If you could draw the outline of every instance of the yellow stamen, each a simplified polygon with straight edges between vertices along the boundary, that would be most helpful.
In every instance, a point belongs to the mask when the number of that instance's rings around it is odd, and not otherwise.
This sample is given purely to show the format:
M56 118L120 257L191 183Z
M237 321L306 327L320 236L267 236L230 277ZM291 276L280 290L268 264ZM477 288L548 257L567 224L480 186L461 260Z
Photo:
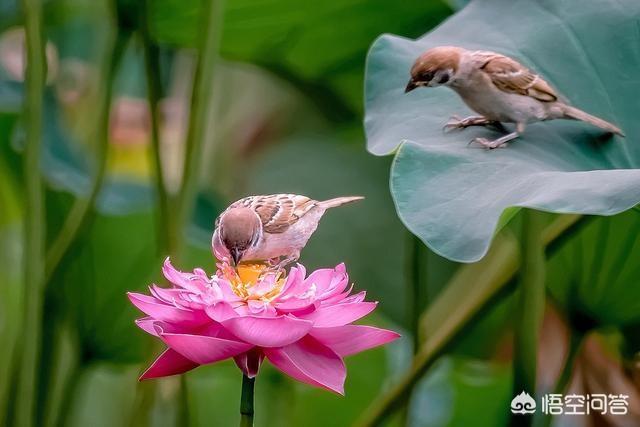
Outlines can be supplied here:
M260 277L264 272L266 270L267 266L263 264L240 264L237 268L237 273L239 277L240 281L246 284L253 284L257 283Z
M264 275L272 273L267 265L258 263L248 264L243 263L238 265L236 269L227 265L223 272L224 276L229 282L234 293L246 301L251 300L256 300L266 302L270 302L280 294L285 282L285 278L282 272L277 272L278 276L272 288L263 294L251 294L250 289L260 282Z

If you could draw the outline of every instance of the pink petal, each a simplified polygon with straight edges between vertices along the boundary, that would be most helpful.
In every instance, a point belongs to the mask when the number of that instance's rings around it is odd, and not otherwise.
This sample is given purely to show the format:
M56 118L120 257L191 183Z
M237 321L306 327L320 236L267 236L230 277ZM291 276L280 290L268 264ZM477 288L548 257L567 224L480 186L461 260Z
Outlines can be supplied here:
M264 358L264 354L259 348L254 348L247 352L234 357L234 360L237 366L241 369L244 374L250 378L253 378L257 376L260 367Z
M276 317L278 314L275 308L270 304L266 302L258 300L250 300L246 303L249 310L249 314L250 314L262 317Z
M146 318L137 319L135 322L137 326L146 332L154 336L158 337L158 330L161 330L166 333L192 333L194 330L200 332L204 330L206 335L217 336L223 338L227 336L220 336L226 333L226 334L234 339L234 337L229 334L218 324L212 324L205 327L201 325L193 327L187 327L180 325L172 324L156 320L150 317L144 317Z
M295 318L288 315L276 317L263 317L248 315L240 317L230 318L221 322L226 329L241 340L248 342L261 347L281 347L292 343L299 340L308 333L313 325L312 322Z
M336 266L334 270L335 270L337 274L342 275L347 275L346 268L344 261Z
M208 281L210 279L207 274L202 268L197 267L193 269L193 274L200 277L201 278Z
M335 274L335 270L331 268L324 268L313 271L304 282L308 286L315 284L318 293L320 294L326 291L331 285Z
M314 322L314 327L330 327L346 325L365 316L375 309L377 302L355 302L351 303L344 303L333 305L319 307L316 311L299 317Z
M239 316L229 303L222 301L220 301L211 306L206 307L205 310L206 313L209 317L217 322L221 322L230 318Z
M241 301L241 299L232 289L230 283L226 280L217 277L215 282L217 283L222 294L223 299L228 302L232 302Z
M180 294L185 291L177 288L170 289L162 288L154 284L149 287L149 289L151 294L157 299L167 304L174 305L176 300L180 298Z
M342 357L350 355L388 343L400 337L396 332L363 325L346 325L344 326L321 328L315 328L309 333L315 338L322 343L330 348Z
M341 303L345 303L360 302L364 301L364 300L366 296L366 291L362 291L358 293L345 298L341 301Z
M141 329L148 333L149 334L154 336L158 336L155 328L155 324L159 322L158 321L150 317L146 317L139 319L135 320L136 325Z
M133 305L146 314L158 320L165 321L170 323L189 324L197 325L206 323L209 319L203 312L195 311L188 309L162 303L155 298L147 295L129 292L127 295Z
M273 290L276 283L276 273L269 273L261 278L256 284L248 289L250 295L262 296L267 293Z
M278 311L287 313L301 311L307 309L311 306L315 304L315 297L311 297L303 299L300 299L293 297L282 302L278 302L273 305Z
M341 302L345 300L344 299L348 297L352 290L354 286L353 283L347 290L341 293L335 293L328 297L323 297L322 299L322 303L327 305L330 304L336 304Z
M298 263L297 266L290 269L287 279L280 294L279 298L284 297L288 295L295 294L301 291L300 287L303 285L306 271L305 267Z
M166 333L159 329L158 335L169 347L188 359L200 364L205 364L212 363L232 357L249 350L253 345L246 343L208 336L201 335L179 334Z
M155 378L181 374L193 369L200 365L188 359L171 349L165 350L139 378L140 381Z
M332 350L312 337L308 336L297 342L282 348L268 348L264 349L265 354L269 361L280 370L298 381L328 389L344 396L344 383L346 376L346 370L343 360Z
M174 330L168 330L164 329L164 332L169 333L177 333L186 334L201 335L233 341L238 341L237 337L236 337L226 330L221 324L217 323L213 323L203 328L201 327L195 331L191 331L177 330L174 326Z
M348 277L345 265L341 263L333 269L325 269L317 270L309 276L305 282L310 286L312 283L316 285L317 289L317 294L319 299L325 299L342 292L348 284Z
M172 265L169 258L166 258L162 268L163 274L168 281L175 285L195 293L203 292L207 286L207 279L206 279L200 275L190 274L192 273L186 273L176 270Z

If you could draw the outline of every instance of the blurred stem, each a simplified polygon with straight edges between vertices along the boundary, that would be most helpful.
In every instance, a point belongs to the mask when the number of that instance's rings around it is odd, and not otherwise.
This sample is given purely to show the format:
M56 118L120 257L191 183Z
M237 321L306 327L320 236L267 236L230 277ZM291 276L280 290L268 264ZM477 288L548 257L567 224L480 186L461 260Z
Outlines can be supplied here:
M573 374L576 358L579 353L586 334L584 332L572 329L570 333L570 338L568 352L562 369L554 388L553 393L558 394L563 394L568 386ZM535 425L542 425L547 427L551 425L552 419L551 414L545 414L542 420L537 420Z
M151 126L151 139L153 155L155 184L159 210L158 227L159 250L163 254L175 252L178 245L176 241L179 237L170 218L169 201L169 196L163 175L164 170L160 145L159 116L159 104L162 94L160 75L159 47L150 39L150 21L149 12L151 0L144 0L142 4L141 29L141 35L144 53L147 90L147 100L150 112Z
M568 353L563 366L562 370L554 388L554 393L559 394L563 393L568 385L573 373L576 358L580 351L584 338L584 333L576 330L572 330L569 345Z
M97 138L95 161L96 170L92 178L88 198L77 198L71 208L62 228L47 252L45 276L45 284L49 282L55 270L66 253L78 237L82 229L89 221L93 213L93 208L100 191L105 176L109 141L109 121L114 82L119 64L123 56L129 36L118 32L108 50L107 56L104 62L104 68L102 74L104 85L99 103Z
M205 135L213 102L213 79L218 50L222 18L222 0L211 0L203 2L203 12L201 17L198 55L192 90L188 129L181 187L176 197L174 210L171 209L174 201L167 190L162 172L163 166L160 144L158 104L161 96L159 49L150 38L149 0L145 0L142 9L142 21L140 25L145 58L145 69L148 87L147 96L151 113L152 141L155 166L155 183L158 196L160 216L159 224L161 251L165 248L175 262L181 262L185 246L184 242L185 228L190 217L197 191L198 181ZM189 425L189 418L187 386L185 376L180 376L177 393L178 421L179 425ZM144 388L138 413L143 417L148 404L153 401L147 394L154 392L152 388Z
M194 77L191 99L191 105L182 180L175 221L175 229L182 237L186 225L190 217L197 192L205 136L213 103L214 70L217 59L221 29L223 6L222 0L212 0L203 2L204 8L200 26L201 32L198 60ZM176 253L181 253L182 239L176 239L179 243Z
M254 392L255 378L250 378L243 374L242 383L242 387L240 407L240 427L253 427L254 409Z
M45 264L45 233L44 194L40 169L43 115L43 96L46 74L46 63L41 28L42 13L40 0L22 0L25 21L26 51L27 57L25 111L26 145L24 153L24 181L26 197L24 251L23 256L25 293L24 306L24 320L21 347L21 359L16 391L15 425L28 427L36 424L36 413L38 390L38 369L40 349L42 309L43 301L43 284Z
M537 351L539 335L545 306L545 263L544 246L542 240L542 232L544 228L544 219L540 213L529 209L523 209L522 214L521 259L520 280L517 298L514 335L513 380L513 396L525 391L535 397L537 362ZM513 415L510 424L519 426L532 425L533 415Z
M426 263L427 263L425 245L417 236L407 231L407 264L406 269L408 297L407 306L407 312L409 316L409 324L413 340L413 354L418 353L421 345L420 320L424 300L423 295L426 291L427 284L426 282L427 278ZM401 416L400 425L407 425L409 417L409 398L407 398L403 405L401 412ZM410 397L412 390L407 390L407 396Z
M80 349L77 336L74 329L74 325L70 319L62 319L51 310L47 310L45 305L44 320L44 332L43 347L49 351L42 351L43 358L41 365L41 377L46 383L41 383L40 397L43 408L43 418L39 424L43 427L51 427L68 425L70 421L64 419L70 408L71 402L80 372ZM48 340L45 334L49 335Z
M408 392L429 368L465 324L486 305L490 298L501 290L511 279L519 268L519 258L517 254L517 247L499 243L497 238L488 255L481 262L462 266L446 286L441 294L430 305L424 316L427 319L431 313L441 310L438 302L446 297L447 291L453 289L458 281L474 280L478 282L491 281L484 285L489 289L480 296L471 295L459 304L459 309L447 316L447 323L436 329L433 334L427 335L409 370L399 380L376 399L362 414L356 426L370 426L381 425L385 419L397 409L408 396ZM589 221L590 217L575 215L561 215L545 228L541 234L542 241L548 255L558 249L554 242L566 239L567 233L574 234Z
M425 246L423 242L416 236L408 232L408 250L409 254L408 258L407 275L409 301L407 301L407 309L410 316L410 325L413 336L413 346L414 354L418 352L421 343L420 336L420 319L424 302L423 296L426 292L427 283L427 262Z
M186 375L181 375L179 378L179 387L177 391L178 403L178 421L180 425L189 425L190 416L189 412L188 399L188 390L187 379Z
M66 381L59 412L56 417L52 420L47 419L47 425L50 425L60 427L71 425L71 412L73 408L73 403L76 396L75 391L80 381L82 375L82 371L80 365L74 367Z

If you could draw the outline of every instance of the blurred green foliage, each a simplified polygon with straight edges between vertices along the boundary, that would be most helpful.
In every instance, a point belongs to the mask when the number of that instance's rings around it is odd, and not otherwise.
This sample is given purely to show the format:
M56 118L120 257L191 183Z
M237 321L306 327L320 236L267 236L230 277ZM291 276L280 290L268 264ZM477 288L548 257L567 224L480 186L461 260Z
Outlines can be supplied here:
M619 327L640 322L640 289L635 284L640 283L640 266L638 262L640 251L640 213L634 209L610 218L597 218L591 221L579 235L573 236L549 262L548 286L552 294L565 309L569 316L574 318L585 327Z
M417 36L425 29L436 25L452 11L444 1L403 1L393 5L384 0L358 0L317 2L312 7L293 0L236 0L227 3L224 14L221 53L226 58L254 63L272 71L296 86L334 120L358 122L362 108L362 86L365 55L372 40L382 32L396 32L411 37ZM152 3L152 34L159 43L175 46L195 46L198 24L201 15L201 3L197 0L157 0Z

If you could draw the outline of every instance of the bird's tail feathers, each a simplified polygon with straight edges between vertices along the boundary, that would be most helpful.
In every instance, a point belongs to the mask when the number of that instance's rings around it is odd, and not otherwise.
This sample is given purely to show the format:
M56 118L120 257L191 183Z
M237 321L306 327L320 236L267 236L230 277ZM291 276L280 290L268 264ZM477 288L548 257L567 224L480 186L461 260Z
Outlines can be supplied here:
M563 108L564 116L570 119L579 120L593 125L604 130L618 135L624 137L625 135L621 129L611 123L604 120L598 117L594 116L574 107L568 105L564 105Z
M340 206L349 203L364 199L364 196L347 196L345 197L339 197L319 202L319 205L326 209Z

